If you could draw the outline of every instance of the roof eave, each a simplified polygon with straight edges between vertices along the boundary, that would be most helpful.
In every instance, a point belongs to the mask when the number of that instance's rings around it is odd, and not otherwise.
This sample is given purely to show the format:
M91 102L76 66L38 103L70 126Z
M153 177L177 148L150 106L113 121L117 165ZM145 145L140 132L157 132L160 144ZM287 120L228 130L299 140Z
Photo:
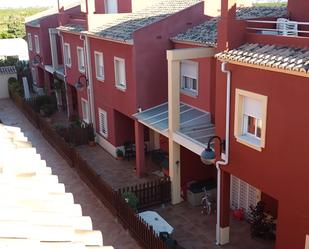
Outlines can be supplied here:
M188 45L197 46L212 47L216 48L217 47L217 43L207 43L209 42L204 43L196 41L182 40L181 40L174 38L170 38L171 41L175 43L179 43Z
M84 34L89 37L102 40L109 41L113 42L118 43L129 45L134 45L134 41L133 39L127 40L119 40L108 37L104 37L90 32L88 31L83 31L80 33Z
M220 61L223 62L227 62L231 64L252 68L264 70L280 73L290 74L291 75L303 77L309 78L309 71L307 72L291 70L284 69L265 66L253 64L242 62L231 60L224 58L219 58L221 57L216 55L215 57Z

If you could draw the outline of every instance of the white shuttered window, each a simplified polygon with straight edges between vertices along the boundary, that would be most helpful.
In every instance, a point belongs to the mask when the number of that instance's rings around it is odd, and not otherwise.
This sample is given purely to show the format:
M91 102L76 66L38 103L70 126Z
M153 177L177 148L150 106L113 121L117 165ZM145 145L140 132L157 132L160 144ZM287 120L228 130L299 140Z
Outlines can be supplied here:
M98 110L99 114L99 124L100 134L107 138L108 134L107 118L107 114L106 111L103 110L99 108Z
M82 112L83 120L84 122L89 123L89 110L88 101L82 98L81 101Z
M231 178L231 192L230 199L231 203L230 205L232 210L238 209L242 208L245 212L247 218L250 218L250 206L256 206L261 197L261 193L259 190L238 178L232 175Z
M84 73L85 71L85 65L84 50L82 47L77 47L77 51L78 67L80 72Z
M118 0L105 0L106 12L107 13L111 14L112 13L118 13Z
M104 76L104 66L103 53L99 52L95 52L95 61L96 77L97 79L103 81L105 77Z
M31 33L28 33L27 38L28 36L28 47L31 52L33 49L32 41L32 37Z
M71 67L71 55L70 44L66 43L64 45L64 55L65 65L69 67Z
M182 61L181 64L181 89L183 92L187 92L191 94L197 95L198 89L198 64L197 62L189 61Z
M125 90L126 88L126 75L125 64L125 60L121 58L115 57L114 58L115 77L115 81L116 87L122 90Z

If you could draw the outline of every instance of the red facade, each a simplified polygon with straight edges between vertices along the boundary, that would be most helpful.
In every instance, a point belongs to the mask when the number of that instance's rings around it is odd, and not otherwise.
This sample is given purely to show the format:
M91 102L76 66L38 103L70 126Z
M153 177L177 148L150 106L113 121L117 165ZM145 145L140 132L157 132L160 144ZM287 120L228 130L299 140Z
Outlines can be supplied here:
M267 205L267 211L277 218L276 249L303 249L305 245L305 237L309 232L309 199L305 193L309 186L306 156L309 147L308 130L309 119L307 97L309 91L308 77L304 77L231 63L227 63L227 68L231 73L230 131L229 138L230 156L228 166L222 166L221 226L225 227L229 226L231 176L233 175L261 191L261 198ZM131 43L122 42L93 35L89 36L83 32L69 32L61 29L59 43L68 43L70 47L72 66L65 68L65 80L67 87L68 108L74 109L72 113L82 115L81 98L88 100L89 106L93 111L97 136L108 143L112 149L121 148L126 141L136 141L140 147L144 140L149 140L148 131L131 116L137 112L168 102L168 70L165 50L206 47L201 44L187 43L176 41L172 42L170 38L208 19L203 13L203 4L198 4L135 31ZM213 57L192 60L198 63L198 96L180 95L180 100L192 107L211 113L212 122L216 127L216 134L224 139L226 126L226 75L221 70L221 61ZM235 99L236 88L263 95L268 97L265 148L258 151L238 142L234 135ZM222 0L222 17L218 25L217 52L235 48L247 43L281 45L304 48L309 47L308 34L296 37L277 36L248 32L247 27L255 27L243 20L235 20L235 8L227 9L229 0ZM202 180L208 177L216 178L216 167L206 167L200 162L200 157L183 146L180 150L181 166L181 188L185 197L187 184L194 180ZM43 88L46 77L43 66L52 64L48 28L58 27L58 18L56 14L41 22L39 27L26 27L27 33L39 36L41 48L40 55L43 63L36 68L38 76L38 85ZM80 73L78 69L77 56L77 47L84 48L86 53L86 39L89 39L89 53L85 58L86 68L91 70L93 93L93 107L91 101L89 91L86 87L81 91L76 91L74 86L80 76L87 73ZM309 3L303 0L290 0L288 3L289 19L308 23ZM125 60L126 90L121 90L115 86L115 57ZM104 80L96 79L95 52L103 53L104 69ZM100 131L99 109L106 111L107 119L108 135L104 138ZM132 12L131 1L118 0L118 13ZM104 1L96 1L96 13L105 13ZM161 149L168 152L168 140L161 137ZM70 22L69 15L61 14L60 21L62 25ZM29 51L30 62L35 57L35 49L33 40L33 51ZM301 26L302 30L309 30L309 26ZM63 62L62 50L58 56ZM140 155L143 148L137 152L137 159ZM86 65L89 57L90 66ZM85 20L80 22L85 24Z

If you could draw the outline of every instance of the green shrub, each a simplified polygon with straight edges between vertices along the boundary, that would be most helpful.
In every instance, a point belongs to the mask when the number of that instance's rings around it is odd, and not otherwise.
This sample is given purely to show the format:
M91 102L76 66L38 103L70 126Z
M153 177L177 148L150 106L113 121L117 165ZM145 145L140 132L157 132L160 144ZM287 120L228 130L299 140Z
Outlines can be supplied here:
M8 80L8 85L9 89L17 94L22 97L24 96L24 90L22 85L16 78L12 77L11 76Z
M51 112L52 109L52 113L56 111L57 109L57 105L56 98L53 96L43 95L41 96L36 97L36 100L34 106L33 106L36 111L38 112L44 109L48 112Z
M44 104L40 109L40 111L42 111L44 116L49 117L55 112L55 109L53 104Z
M8 80L8 84L10 85L16 82L17 82L17 78L13 77L10 77Z
M120 157L124 157L124 154L122 150L121 149L117 149L116 152L117 157L122 158Z
M124 192L122 195L122 196L125 200L132 208L136 213L138 211L137 207L138 205L138 201L139 203L137 196L132 192Z

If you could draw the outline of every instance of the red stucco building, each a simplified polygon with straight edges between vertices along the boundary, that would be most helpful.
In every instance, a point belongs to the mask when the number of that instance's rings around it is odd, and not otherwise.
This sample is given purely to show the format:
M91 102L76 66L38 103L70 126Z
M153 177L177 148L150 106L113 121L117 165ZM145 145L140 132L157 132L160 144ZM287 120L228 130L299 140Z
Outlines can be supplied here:
M214 12L204 8L203 0L170 0L144 8L136 9L135 1L123 1L106 1L110 5L104 6L103 1L88 1L83 5L67 8L60 5L58 12L26 24L29 41L36 35L45 47L36 52L34 41L29 43L29 53L32 62L36 54L40 55L39 65L33 66L38 87L42 87L45 81L52 90L54 77L61 77L66 87L64 93L68 116L78 115L84 122L95 124L97 142L115 157L117 149L123 150L125 142L130 141L135 145L137 175L142 176L145 172L145 143L147 150L161 150L167 154L168 173L172 181L172 204L187 200L187 188L192 181L211 179L217 184L217 243L223 245L229 242L229 224L230 210L241 209L249 216L251 206L262 200L266 205L266 212L276 218L276 249L304 249L309 230L309 199L306 195L308 170L305 155L309 146L306 138L307 128L306 99L309 70L309 30L308 3L303 0L289 0L287 7L240 7L236 0L221 0L221 17L212 16ZM219 136L225 145L222 155L217 154L217 166L206 166L201 162L200 156L214 135ZM57 28L56 37L48 37L47 28ZM220 147L217 141L211 144L217 153Z

